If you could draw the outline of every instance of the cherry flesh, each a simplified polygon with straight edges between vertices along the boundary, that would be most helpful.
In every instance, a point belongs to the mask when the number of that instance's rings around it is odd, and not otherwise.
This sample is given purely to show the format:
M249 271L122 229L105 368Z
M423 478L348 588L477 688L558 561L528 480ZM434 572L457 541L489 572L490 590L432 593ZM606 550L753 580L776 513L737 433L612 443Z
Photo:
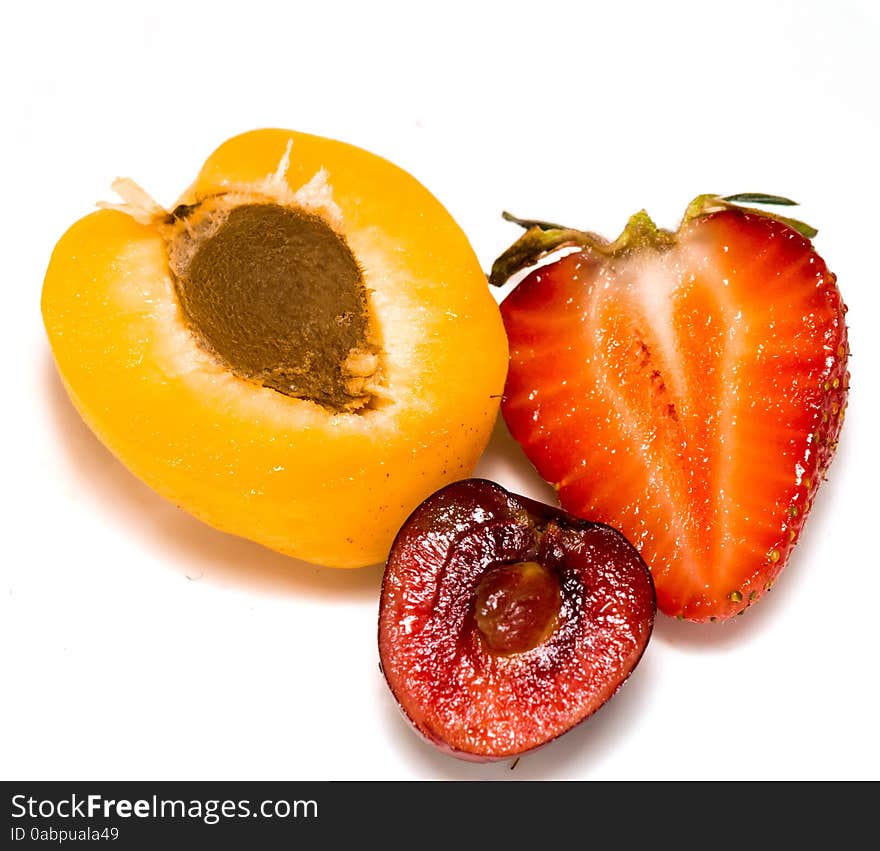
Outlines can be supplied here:
M403 713L422 736L442 750L460 758L479 761L508 758L539 747L586 719L616 693L641 659L653 629L656 601L651 573L634 546L612 527L582 520L482 479L469 479L447 486L426 499L412 514L398 534L386 564L379 610L379 653L384 676Z

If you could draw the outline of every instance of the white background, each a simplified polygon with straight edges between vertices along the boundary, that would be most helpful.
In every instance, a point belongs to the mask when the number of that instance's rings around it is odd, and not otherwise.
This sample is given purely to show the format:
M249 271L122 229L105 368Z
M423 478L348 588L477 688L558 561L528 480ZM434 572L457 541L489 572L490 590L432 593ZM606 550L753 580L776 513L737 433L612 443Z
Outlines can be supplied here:
M15 3L4 12L0 41L3 290L2 517L0 772L6 779L360 779L880 779L877 637L880 578L877 538L878 330L877 208L880 128L877 6L869 2L611 3L297 3L178 3ZM53 245L68 226L109 196L113 178L130 175L164 204L173 203L214 147L234 133L272 125L335 137L377 152L413 173L435 193L464 228L485 268L519 233L499 212L554 220L616 236L629 214L644 206L662 226L674 227L689 199L702 192L768 191L801 200L798 216L820 228L815 244L836 274L850 310L852 394L840 448L792 561L771 594L741 618L724 625L694 626L660 617L646 655L621 692L587 723L517 763L469 764L438 754L410 731L377 670L376 624L381 565L351 573L307 566L209 529L151 493L103 448L79 420L56 378L39 312L41 283ZM549 495L500 424L476 472L538 498Z

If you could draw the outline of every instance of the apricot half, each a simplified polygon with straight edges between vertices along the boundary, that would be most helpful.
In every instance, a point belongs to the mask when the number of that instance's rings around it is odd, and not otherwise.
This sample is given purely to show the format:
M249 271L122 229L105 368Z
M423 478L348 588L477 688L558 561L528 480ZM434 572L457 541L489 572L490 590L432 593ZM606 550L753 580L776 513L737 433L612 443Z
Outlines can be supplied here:
M379 156L343 142L280 129L263 129L232 137L209 157L192 185L166 210L129 179L113 184L124 202L89 214L66 231L52 253L42 292L43 317L58 371L74 405L103 443L149 486L208 524L310 562L335 567L356 567L384 561L397 529L416 505L440 486L468 474L484 449L495 421L507 367L507 343L499 311L469 240L439 201L413 176Z

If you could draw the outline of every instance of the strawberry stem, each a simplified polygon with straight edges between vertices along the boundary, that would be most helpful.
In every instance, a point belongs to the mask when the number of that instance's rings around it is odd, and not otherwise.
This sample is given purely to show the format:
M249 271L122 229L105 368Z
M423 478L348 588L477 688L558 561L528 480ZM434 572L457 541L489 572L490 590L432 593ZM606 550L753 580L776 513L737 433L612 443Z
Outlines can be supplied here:
M607 245L607 242L597 235L538 220L522 219L504 211L502 215L504 219L519 225L527 230L507 250L496 259L488 277L491 286L502 286L514 275L523 269L536 264L544 257L562 248L574 246L592 246Z
M491 286L502 286L517 273L536 264L545 257L561 249L571 247L587 248L608 257L619 257L636 250L649 249L662 251L672 246L677 238L675 233L657 227L643 209L631 217L617 240L611 242L594 233L571 228L544 220L520 218L506 211L501 214L504 219L521 227L526 231L509 248L496 259L488 277ZM746 205L796 206L797 202L784 197L762 193L741 193L725 196L710 193L697 196L687 207L681 225L706 215L734 208L756 215L776 219L808 239L814 238L819 231L804 222Z
M502 218L507 221L517 224L527 230L533 227L538 227L543 230L566 230L565 226L541 220L533 219L526 219L520 218L506 211L502 211Z
M787 225L806 238L811 239L817 235L817 229L799 220L749 206L742 206L748 204L758 204L780 206L797 206L797 202L781 196L770 195L762 193L741 193L727 196L721 196L710 194L701 195L694 199L686 210L683 224L697 217L726 209L735 208L742 209L752 214L774 219Z
M505 211L501 217L526 229L525 233L495 260L488 278L491 286L502 286L516 273L536 264L543 258L556 251L569 247L587 248L609 257L621 256L631 251L647 248L664 250L674 243L675 237L671 232L659 229L644 210L632 215L621 234L613 243L594 233L579 230L540 220L519 218Z
M643 210L631 216L620 236L614 242L609 245L606 253L613 256L620 256L628 252L648 248L663 250L672 246L675 241L675 235L668 231L657 227L646 211Z
M753 203L784 206L797 206L799 203L781 196L777 196L760 193L739 193L733 195L725 196L722 200L735 204L746 203Z

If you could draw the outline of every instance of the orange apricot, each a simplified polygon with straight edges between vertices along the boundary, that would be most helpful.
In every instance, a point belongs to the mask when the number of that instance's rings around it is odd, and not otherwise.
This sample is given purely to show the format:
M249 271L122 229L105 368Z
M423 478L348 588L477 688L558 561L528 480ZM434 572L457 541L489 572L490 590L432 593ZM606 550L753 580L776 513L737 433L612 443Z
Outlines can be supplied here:
M384 561L397 531L414 507L441 486L470 474L485 447L496 418L508 362L507 341L497 306L469 240L437 199L413 176L381 157L340 141L279 129L261 129L231 138L210 155L193 184L166 210L129 179L113 184L123 201L83 217L64 234L53 251L43 286L41 311L57 368L74 406L97 436L130 470L159 493L212 526L306 561L332 567L357 567Z

